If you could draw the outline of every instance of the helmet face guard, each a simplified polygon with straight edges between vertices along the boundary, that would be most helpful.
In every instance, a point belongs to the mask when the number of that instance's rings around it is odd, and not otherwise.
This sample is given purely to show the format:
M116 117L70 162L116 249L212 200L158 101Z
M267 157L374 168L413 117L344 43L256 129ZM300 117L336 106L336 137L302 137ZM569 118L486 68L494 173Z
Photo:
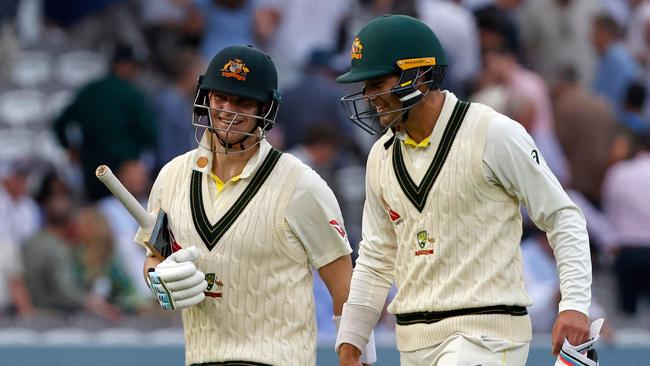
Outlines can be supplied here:
M260 141L266 137L275 123L279 106L278 100L273 99L268 103L261 105L261 114L251 114L217 108L211 108L209 104L209 92L202 90L197 91L193 107L192 125L195 127L195 139L200 146L200 140L204 130L214 133L224 150L219 150L215 151L212 146L201 146L214 152L227 154L230 153L240 153L254 148ZM242 122L242 118L252 118L258 121L255 126L251 131L239 131L232 128ZM217 121L213 120L213 116L221 113L226 113L230 119L227 123L227 127L217 127ZM243 142L250 137L256 137L256 142L249 146L244 146ZM233 142L228 142L232 134L241 137ZM221 132L225 133L225 139L222 139L217 132Z
M399 81L388 91L381 93L370 95L366 95L365 88L361 91L356 93L344 96L341 101L348 116L352 122L367 132L372 135L383 134L390 128L408 119L408 112L413 107L432 89L438 89L441 82L444 77L444 67L440 66L430 66L426 67L419 67L403 70ZM371 101L380 96L390 94L397 98L402 104L401 108L383 112L378 112ZM383 126L380 121L382 116L399 113L395 118ZM429 72L432 76L426 80L418 82L418 80L426 76ZM423 93L419 87L426 84L427 88Z

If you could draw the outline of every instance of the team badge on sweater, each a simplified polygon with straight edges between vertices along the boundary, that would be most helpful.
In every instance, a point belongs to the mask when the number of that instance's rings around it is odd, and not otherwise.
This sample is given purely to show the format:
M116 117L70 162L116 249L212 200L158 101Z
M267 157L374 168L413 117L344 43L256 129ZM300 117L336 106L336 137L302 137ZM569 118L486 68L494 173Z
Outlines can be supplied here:
M223 282L218 279L214 272L205 274L205 279L208 285L204 293L206 297L219 298L223 296L222 292Z
M427 231L424 230L417 233L417 245L415 253L415 256L430 255L434 254L434 245L435 241L433 238L429 238Z

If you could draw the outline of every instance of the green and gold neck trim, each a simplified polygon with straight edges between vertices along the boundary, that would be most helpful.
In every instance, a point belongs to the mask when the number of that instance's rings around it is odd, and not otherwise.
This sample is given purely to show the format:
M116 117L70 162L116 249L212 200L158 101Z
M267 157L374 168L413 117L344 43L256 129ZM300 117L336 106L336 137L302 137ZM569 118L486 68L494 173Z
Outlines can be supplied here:
M205 211L202 190L203 173L195 170L192 172L190 192L190 201L193 224L208 249L212 250L216 244L240 215L260 189L281 157L282 153L272 147L264 160L260 165L248 185L234 204L226 213L226 214L213 225L211 225Z
M439 145L432 161L419 186L414 182L408 172L404 162L401 147L403 143L398 139L393 146L393 167L396 177L401 188L409 200L420 213L424 209L429 193L444 164L464 118L469 108L470 103L457 100L449 122L446 126Z

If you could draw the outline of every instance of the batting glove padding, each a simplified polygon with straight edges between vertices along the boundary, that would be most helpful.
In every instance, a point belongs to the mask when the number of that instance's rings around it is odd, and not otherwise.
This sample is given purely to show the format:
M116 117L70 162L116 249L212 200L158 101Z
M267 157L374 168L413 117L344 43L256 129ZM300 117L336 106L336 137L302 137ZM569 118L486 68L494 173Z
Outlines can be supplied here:
M595 342L600 338L600 331L604 322L604 319L599 319L591 323L590 330L590 337L587 342L584 343L577 346L572 345L565 339L559 355L554 366L599 366L598 357L595 348Z
M162 308L168 310L179 309L195 305L203 301L205 298L203 291L207 288L207 284L204 274L198 270L192 261L196 260L200 255L200 251L194 247L182 249L174 253L153 269L149 269L148 274L151 288L157 300Z

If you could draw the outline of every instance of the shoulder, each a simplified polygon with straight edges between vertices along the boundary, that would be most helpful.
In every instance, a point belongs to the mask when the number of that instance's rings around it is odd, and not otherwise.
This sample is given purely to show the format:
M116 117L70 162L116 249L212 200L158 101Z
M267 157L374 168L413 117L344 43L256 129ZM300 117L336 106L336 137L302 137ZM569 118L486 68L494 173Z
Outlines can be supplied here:
M286 152L282 154L281 160L291 169L297 169L300 171L296 187L297 192L298 191L310 193L320 192L323 187L327 187L327 184L318 173L295 156L292 154Z
M288 165L292 167L302 167L305 169L312 169L301 160L293 154L289 152L282 152L281 161L283 161L283 163Z
M318 195L325 191L331 191L328 185L325 181L317 172L307 166L300 176L297 183L296 190L309 194L314 195Z
M185 153L174 158L164 165L158 174L157 180L168 179L179 174L179 172L186 170L191 170L191 162L194 155L195 150L192 150Z
M489 120L487 143L495 147L505 146L514 142L532 142L532 139L526 130L521 124L510 118L502 114L496 112Z
M489 121L490 125L489 129L501 135L508 136L527 134L527 132L521 124L514 120L502 114L496 112Z

